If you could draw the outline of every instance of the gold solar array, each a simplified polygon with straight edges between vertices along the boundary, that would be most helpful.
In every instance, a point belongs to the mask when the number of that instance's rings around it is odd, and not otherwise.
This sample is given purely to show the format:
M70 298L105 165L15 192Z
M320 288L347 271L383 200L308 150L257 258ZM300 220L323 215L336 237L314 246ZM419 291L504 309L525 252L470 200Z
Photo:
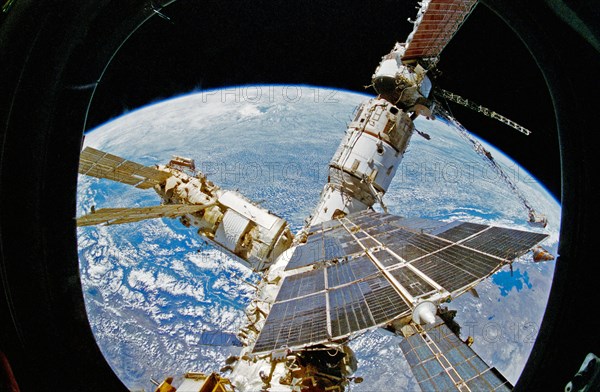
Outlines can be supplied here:
M91 176L98 178L103 178L134 186L141 189L147 189L163 182L172 175L171 174L133 162L126 160L122 158L87 146L82 152L80 157L79 172L81 174Z
M159 218L165 217L172 218L186 214L195 213L211 205L194 205L172 204L170 205L164 205L135 208L106 208L98 210L77 219L77 226L104 225L109 225L136 222L141 220Z
M439 56L441 52L451 39L478 2L475 0L431 0L426 9L419 22L409 37L407 44L407 49L403 57L403 60L423 58L434 58Z

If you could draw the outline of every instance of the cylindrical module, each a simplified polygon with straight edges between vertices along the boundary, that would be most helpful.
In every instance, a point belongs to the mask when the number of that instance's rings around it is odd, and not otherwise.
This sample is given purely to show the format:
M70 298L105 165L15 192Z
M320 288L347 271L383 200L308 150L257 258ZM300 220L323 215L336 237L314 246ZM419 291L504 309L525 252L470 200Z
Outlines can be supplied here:
M290 247L293 237L285 220L275 215L266 209L250 201L237 192L233 191L218 191L218 203L225 212L223 217L216 230L213 240L243 260L254 271L264 271L276 260L279 255Z
M328 182L322 192L320 201L308 224L313 225L371 207L376 201L380 201L387 190L402 158L414 129L411 118L405 112L384 99L371 99L358 108L356 117L350 124L344 138L330 162Z
M180 217L180 221L187 227L193 226L197 228L199 234L220 247L222 251L232 256L254 271L264 271L276 260L279 255L291 246L293 237L285 220L275 215L266 209L252 202L237 192L223 190L213 184L200 174L191 175L172 165L170 166L159 166L160 170L168 172L173 175L162 184L155 187L156 191L163 200L163 204L188 205L201 205L206 206L197 212L186 214Z
M431 80L428 78L426 69L414 61L409 61L405 63L402 59L405 51L405 44L397 43L391 52L384 56L372 76L372 86L382 99L383 98L401 108L410 110L414 105L426 103L432 88Z

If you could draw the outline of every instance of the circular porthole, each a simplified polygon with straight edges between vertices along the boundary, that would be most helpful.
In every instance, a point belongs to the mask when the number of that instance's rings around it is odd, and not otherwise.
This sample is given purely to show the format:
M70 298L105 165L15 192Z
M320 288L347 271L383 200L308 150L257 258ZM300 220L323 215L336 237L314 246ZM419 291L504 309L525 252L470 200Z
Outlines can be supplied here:
M24 1L6 2L0 17L0 97L2 136L0 163L0 218L2 281L0 348L22 390L47 390L55 379L67 383L70 390L125 390L95 343L83 302L75 240L75 193L79 150L83 131L125 111L142 105L137 99L122 92L140 89L157 98L171 96L183 92L177 81L182 65L138 51L120 59L117 55L146 23L162 23L174 32L184 23L153 2L138 1L74 2ZM582 114L595 112L591 102L581 98L598 91L596 79L587 77L598 68L598 54L592 45L597 36L589 39L556 14L549 5L557 2L534 1L518 6L488 0L478 7L488 5L512 26L536 59L550 91L560 134L563 184L563 226L555 280L542 330L519 385L524 389L565 387L563 382L573 375L587 352L597 350L597 322L592 321L578 326L578 339L572 339L572 320L588 311L578 298L597 299L590 267L594 259L592 214L595 204L590 164L594 156L588 134L580 130L595 127L590 117ZM244 32L243 25L228 25L235 33L216 36L209 30L218 24L212 21L196 50L189 52L190 60L197 55L198 71L212 87L260 80L275 83L294 82L350 87L342 78L353 78L360 85L362 75L370 75L372 64L344 77L328 71L314 59L328 59L332 49L348 55L361 52L354 43L378 33L365 27L365 37L356 35L348 42L341 33L335 36L338 44L328 41L326 46L310 45L314 49L300 68L275 74L274 58L280 60L300 53L294 45L268 46L276 54L268 62L258 62L252 53L261 51L261 44L244 40L243 46L234 44ZM286 30L292 20L311 22L309 15L289 13L277 16L279 30L271 29L255 8L255 31L265 28L264 38L278 34L299 39L303 32ZM390 47L390 37L397 24L390 22L385 38L377 35L366 49L369 59L376 59ZM209 2L191 5L197 15L228 15L227 4ZM364 3L331 5L327 8L360 13ZM576 74L564 62L576 52L580 67L590 71ZM109 72L112 63L139 76L134 80ZM223 64L241 64L255 71L252 77L239 66L228 75ZM347 57L335 64L330 70L349 68ZM111 78L112 86L124 86L120 93L103 84ZM163 46L160 40L147 40L146 46ZM312 96L324 103L336 97ZM537 93L529 91L526 95L534 100ZM351 30L342 24L338 28L342 32ZM245 46L243 57L235 50ZM190 40L181 30L180 40ZM5 370L0 382L8 380ZM215 17L221 23L231 19ZM582 24L591 24L582 16ZM552 26L551 32L541 25ZM157 77L169 73L170 78Z

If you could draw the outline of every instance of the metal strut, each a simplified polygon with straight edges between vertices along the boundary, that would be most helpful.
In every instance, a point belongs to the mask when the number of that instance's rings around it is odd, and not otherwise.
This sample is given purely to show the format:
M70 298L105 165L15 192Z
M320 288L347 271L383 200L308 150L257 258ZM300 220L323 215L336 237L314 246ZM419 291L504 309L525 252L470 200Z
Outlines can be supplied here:
M547 218L543 215L536 212L528 201L518 188L497 162L495 160L492 155L480 142L470 135L468 131L452 116L444 109L440 107L435 108L442 116L446 118L454 124L458 130L460 135L471 144L473 148L495 172L508 186L519 199L528 212L528 223L534 226L546 227L547 223Z
M437 97L446 99L466 107L475 111L481 113L486 116L497 120L509 126L526 135L530 135L531 131L511 120L499 114L494 111L483 106L477 104L470 100L448 91L440 88L435 88L434 93Z

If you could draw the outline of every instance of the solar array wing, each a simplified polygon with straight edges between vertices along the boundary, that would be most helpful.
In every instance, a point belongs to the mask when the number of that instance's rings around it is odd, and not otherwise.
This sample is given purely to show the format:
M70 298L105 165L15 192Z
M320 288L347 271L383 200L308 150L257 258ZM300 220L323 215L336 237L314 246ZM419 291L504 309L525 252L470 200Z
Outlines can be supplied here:
M400 316L410 314L410 306L403 299L383 274L379 273L372 277L352 283L352 284L331 289L328 293L331 328L330 336L334 339L339 339L347 336L355 332L382 325Z
M272 351L284 347L300 347L322 343L346 337L355 332L383 325L401 315L407 316L410 312L410 307L380 271L365 278L332 287L328 286L317 293L304 292L298 288L322 284L323 269L318 275L312 271L287 277L281 287L280 293L270 312L253 349L254 352Z
M523 249L527 249L531 247L530 243L535 243L539 242L540 234L536 233L497 227L492 227L488 230L483 231L462 243L466 247L477 249L488 254L503 258L510 259L518 257L523 253Z
M464 342L448 328L440 318L436 316L436 322L423 326L411 324L401 329L405 337L400 344L401 349L422 391L510 391L514 387L494 368L489 366Z
M309 236L307 242L301 246L297 247L287 265L286 269L293 269L303 267L314 264L319 261L324 260L325 254L324 256L323 234L321 230Z
M276 302L270 311L268 319L269 323L264 325L259 338L254 347L254 352L271 351L284 346L301 346L310 344L314 344L328 340L327 323L326 298L325 293L317 293L309 296L301 297L282 302Z
M286 268L278 295L254 347L254 352L274 350L283 347L300 347L342 339L354 333L389 323L396 319L410 315L416 304L423 300L438 301L464 293L516 257L520 256L548 236L544 234L464 222L443 222L418 218L404 218L366 210L311 229L305 244L296 247ZM317 333L316 325L323 326L323 330ZM289 312L300 312L298 317Z
M127 160L122 158L87 146L81 153L79 165L79 173L85 175L100 178L108 179L137 187L143 189L151 188L165 181L171 174Z
M467 17L472 11L478 0L431 0L429 1L423 1L417 16L413 30L407 39L407 47L402 60L421 59L434 59L438 58L441 52L458 30Z
M110 225L137 222L142 220L166 217L171 218L197 212L209 206L210 205L193 205L174 204L170 205L163 205L147 207L133 208L108 208L100 209L77 219L77 226L104 225Z

